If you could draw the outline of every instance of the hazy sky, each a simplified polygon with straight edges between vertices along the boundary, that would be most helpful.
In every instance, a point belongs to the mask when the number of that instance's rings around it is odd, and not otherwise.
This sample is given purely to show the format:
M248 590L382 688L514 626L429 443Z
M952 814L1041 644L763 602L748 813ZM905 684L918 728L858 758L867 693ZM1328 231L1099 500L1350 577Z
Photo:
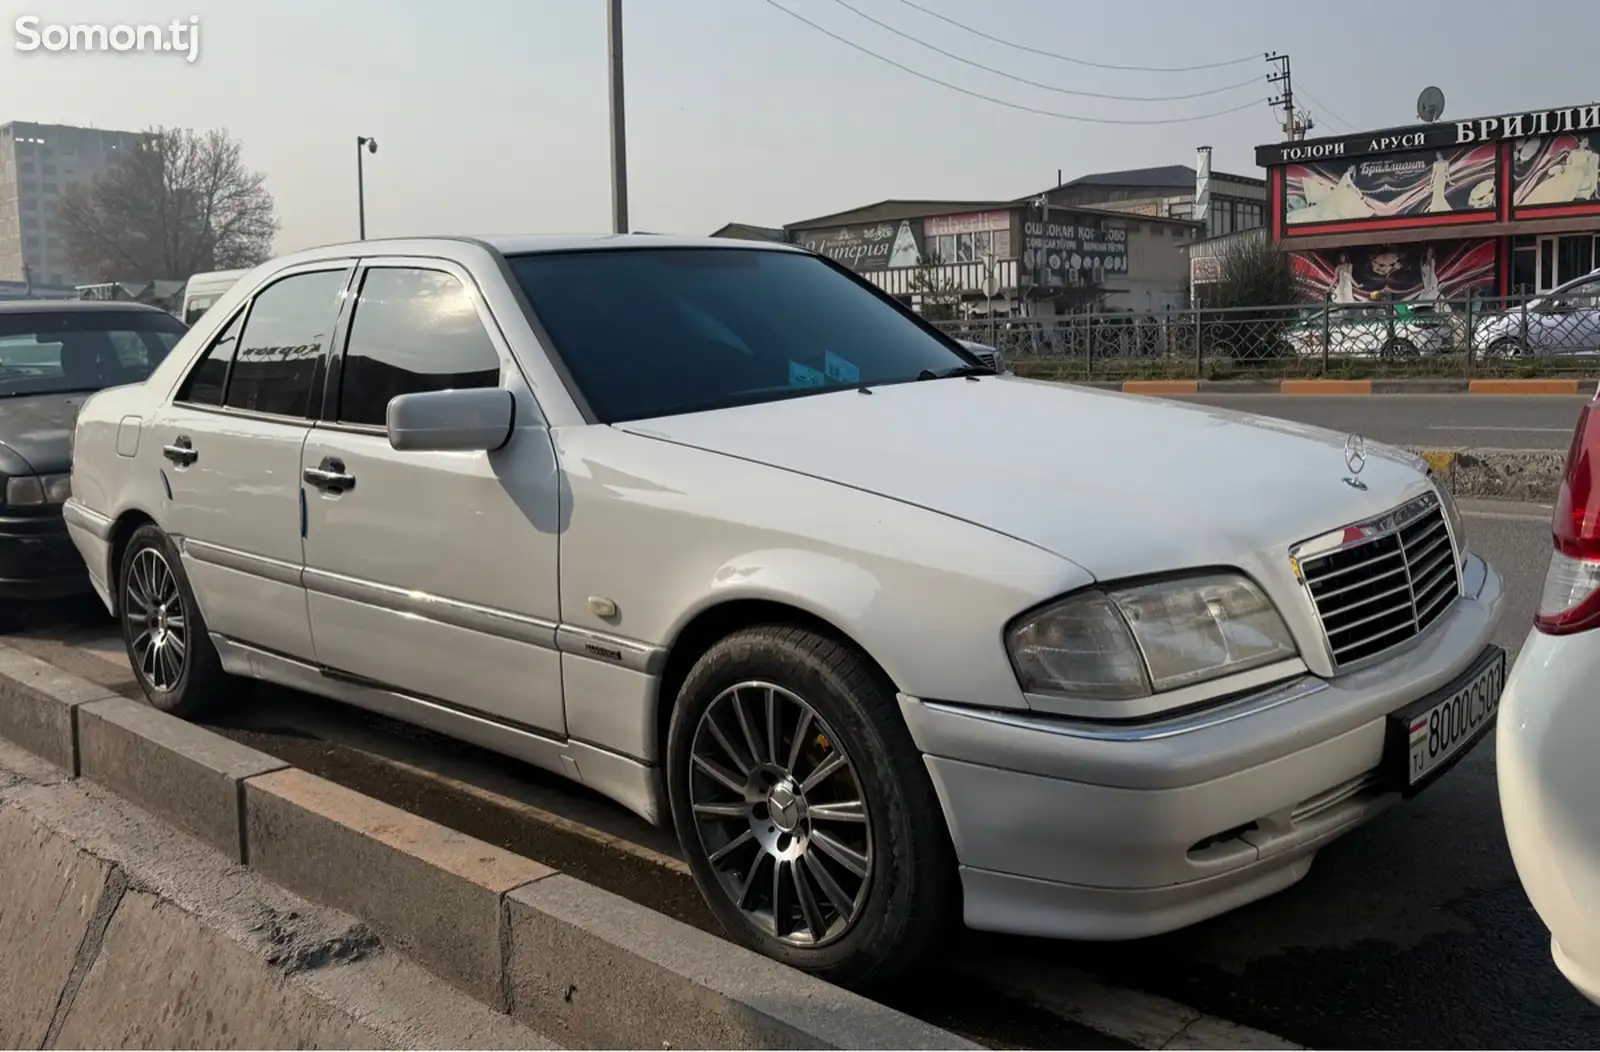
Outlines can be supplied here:
M266 173L281 214L280 251L355 237L355 136L376 136L381 151L366 164L368 234L604 231L610 223L604 0L255 0L52 0L6 9L0 71L0 118L137 130L152 125L226 128L243 141L248 162ZM1008 109L925 82L834 41L760 0L625 0L631 218L634 229L705 234L731 219L774 226L890 197L1011 198L1086 172L1192 161L1196 144L1214 145L1216 169L1254 175L1251 147L1281 137L1265 102L1226 117L1169 126L1093 125ZM896 0L847 0L862 12L956 54L1042 84L1101 94L1172 96L1235 84L1268 73L1258 54L1273 49L1292 55L1295 85L1326 135L1413 122L1416 93L1431 83L1445 90L1447 119L1587 102L1600 97L1600 4L1589 0L1347 0L1318 4L1242 0L916 0L922 6L1010 41L1099 63L1159 67L1256 59L1202 72L1156 73L1096 69L1009 48L955 28ZM926 74L1027 107L1106 119L1158 119L1217 112L1270 94L1265 82L1203 98L1170 102L1117 102L1060 94L965 66L862 19L835 0L774 0L844 37ZM118 23L199 17L199 59L191 65L175 54L16 53L14 23L26 14L52 22Z

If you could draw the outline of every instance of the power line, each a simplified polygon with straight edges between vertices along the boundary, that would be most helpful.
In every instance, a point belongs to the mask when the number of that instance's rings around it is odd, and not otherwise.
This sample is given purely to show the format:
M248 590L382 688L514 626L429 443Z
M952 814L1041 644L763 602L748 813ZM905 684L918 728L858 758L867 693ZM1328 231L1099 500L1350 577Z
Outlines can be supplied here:
M969 66L1036 88L1061 94L1098 99L1137 102L1166 102L1195 99L1234 91L1257 84L1259 79L1254 77L1231 85L1185 94L1149 96L1108 94L1065 88L1028 79L969 59L921 39L862 11L845 0L834 0L837 4L865 20L918 45Z
M1193 72L1228 67L1258 60L1258 55L1254 53L1240 58L1200 65L1171 67L1150 67L1101 63L1036 48L998 37L934 11L910 0L898 0L903 4L955 27L996 43L1022 51L1092 68L1111 70L1156 73Z
M768 5L853 49L921 79L967 96L1019 111L1081 123L1104 125L1141 125L1145 126L1170 125L1202 121L1239 112L1260 104L1266 99L1255 99L1240 105L1216 112L1186 117L1162 119L1116 119L1087 117L1043 109L1012 102L965 88L921 72L869 49L817 24L772 0L764 0Z
M1298 90L1301 95L1314 104L1324 115L1332 118L1334 122L1353 132L1359 130L1308 93L1302 88Z

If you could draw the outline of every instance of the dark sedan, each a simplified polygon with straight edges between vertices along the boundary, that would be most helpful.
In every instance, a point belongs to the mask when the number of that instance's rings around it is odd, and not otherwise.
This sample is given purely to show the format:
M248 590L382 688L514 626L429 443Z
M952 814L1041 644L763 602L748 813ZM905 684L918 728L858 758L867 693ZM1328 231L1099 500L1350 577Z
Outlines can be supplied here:
M60 508L70 492L71 437L78 408L87 396L104 388L143 381L186 331L182 323L162 310L134 303L30 300L0 303L0 488L0 623L14 619L27 601L62 598L90 591L86 569L66 533Z

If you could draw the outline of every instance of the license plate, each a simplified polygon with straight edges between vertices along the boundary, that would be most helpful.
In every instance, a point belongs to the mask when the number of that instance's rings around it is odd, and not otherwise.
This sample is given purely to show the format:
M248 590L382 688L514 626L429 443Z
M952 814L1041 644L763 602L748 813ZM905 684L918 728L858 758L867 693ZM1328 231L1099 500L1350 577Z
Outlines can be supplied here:
M1495 721L1506 674L1505 652L1494 646L1465 675L1441 691L1389 717L1388 754L1392 782L1407 793L1417 792L1490 730Z

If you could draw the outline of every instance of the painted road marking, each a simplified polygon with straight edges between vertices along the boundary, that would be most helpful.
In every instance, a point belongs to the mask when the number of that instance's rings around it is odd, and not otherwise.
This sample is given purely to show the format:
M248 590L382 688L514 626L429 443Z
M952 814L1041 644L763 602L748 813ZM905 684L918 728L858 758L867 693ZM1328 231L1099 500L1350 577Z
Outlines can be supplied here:
M1527 427L1503 425L1427 425L1429 431L1504 432L1554 434L1564 434L1571 435L1572 427Z

